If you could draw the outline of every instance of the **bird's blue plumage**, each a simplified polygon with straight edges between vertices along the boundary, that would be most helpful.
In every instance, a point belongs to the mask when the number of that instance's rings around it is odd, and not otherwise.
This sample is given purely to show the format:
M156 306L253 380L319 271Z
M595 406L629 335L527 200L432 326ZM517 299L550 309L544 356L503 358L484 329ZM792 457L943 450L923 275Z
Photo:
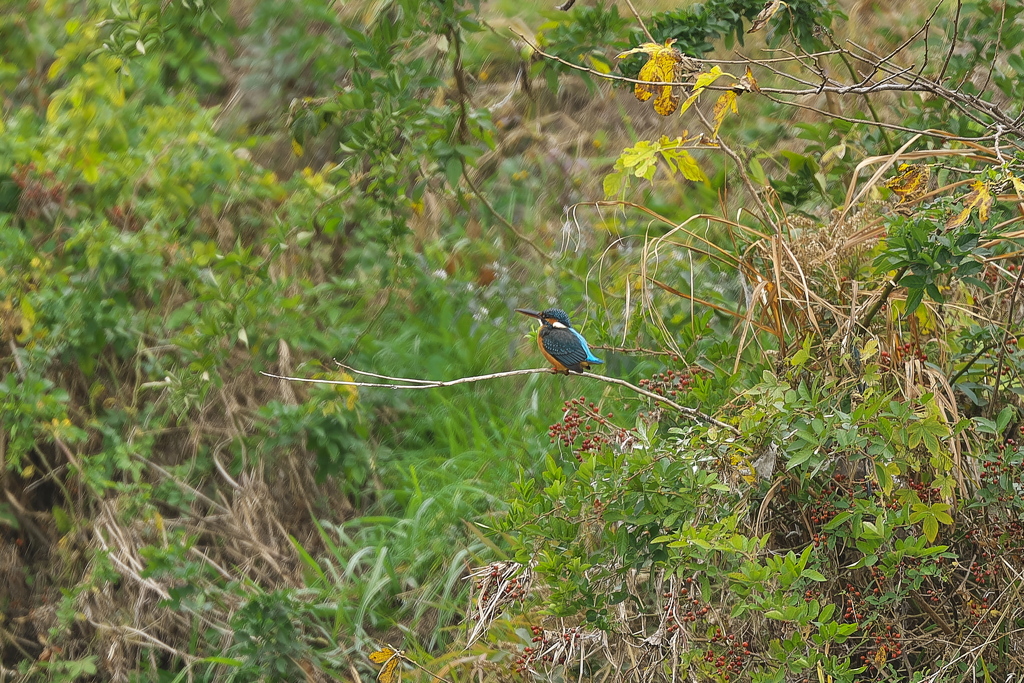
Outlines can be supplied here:
M591 363L598 364L603 364L603 361L595 356L591 351L584 337L579 332L572 328L570 328L582 345L583 349L586 354L586 360Z

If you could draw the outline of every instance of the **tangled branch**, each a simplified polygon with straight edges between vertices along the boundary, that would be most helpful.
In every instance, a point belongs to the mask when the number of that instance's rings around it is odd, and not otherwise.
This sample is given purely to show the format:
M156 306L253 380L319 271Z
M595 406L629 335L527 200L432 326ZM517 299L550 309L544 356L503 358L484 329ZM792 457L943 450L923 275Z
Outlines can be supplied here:
M1024 117L1015 117L1000 103L985 100L982 93L965 92L961 86L948 87L942 83L949 58L948 54L941 71L935 79L924 76L927 60L919 67L898 65L895 60L918 37L929 30L934 13L915 34L895 49L883 56L849 40L849 48L832 43L834 48L811 53L801 50L796 53L782 51L786 56L759 60L737 52L738 60L701 60L710 63L759 67L779 77L803 87L784 87L758 86L755 91L776 103L806 109L834 119L952 140L981 142L998 139L1008 134L1019 138L1024 136ZM966 137L939 130L919 130L895 123L847 117L835 111L814 107L799 101L803 98L825 94L866 96L886 92L908 92L929 94L949 102L965 116L990 132L978 137ZM604 72L574 63L547 52L520 32L512 32L543 58L601 79L650 86L688 86L686 82L652 82ZM854 79L858 77L852 65L858 64L866 75L853 82L845 82L835 79L819 66L819 60L829 56L835 56L845 61ZM792 64L811 73L811 77L801 77L780 67L786 64ZM708 85L707 90L734 90L736 85ZM953 35L950 54L956 46L957 34Z

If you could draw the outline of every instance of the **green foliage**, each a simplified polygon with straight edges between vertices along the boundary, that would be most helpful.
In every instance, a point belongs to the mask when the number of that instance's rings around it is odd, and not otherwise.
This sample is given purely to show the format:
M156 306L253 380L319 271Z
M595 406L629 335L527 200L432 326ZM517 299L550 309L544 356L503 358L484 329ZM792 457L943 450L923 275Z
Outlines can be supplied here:
M732 48L735 42L742 46L749 23L766 5L758 0L709 0L685 8L656 14L650 18L649 27L656 41L661 42L670 39L675 39L679 48L685 53L698 57L714 49L714 43L721 40L727 48ZM774 44L781 42L792 32L802 46L809 49L819 44L814 35L815 25L830 26L834 20L843 16L833 5L825 0L798 0L787 4L778 14L780 21L772 30L770 42Z
M844 121L796 120L771 100L774 72L707 71L683 108L708 131L628 140L617 130L641 122L591 78L589 96L561 91L571 71L561 62L498 63L481 46L501 33L470 3L403 0L332 5L295 0L253 4L135 1L0 6L0 92L0 441L6 498L0 506L5 640L0 655L28 679L294 680L346 671L373 673L362 653L388 642L453 680L504 679L503 665L538 676L606 678L629 660L651 680L955 681L1016 671L1017 557L1024 546L1024 449L1018 444L1023 386L1015 196L1024 190L1015 130L990 128L984 104L1013 95L1021 74L1019 8L965 2L956 31L967 47L947 52L952 18L937 15L926 38L945 83L960 82L980 114L940 92L844 98ZM643 391L549 373L413 391L281 382L258 372L353 382L358 373L442 380L516 368L538 358L515 306L562 305L609 361L603 371ZM541 49L610 74L613 55L647 40L614 4L581 5L539 27ZM697 56L742 42L762 2L715 0L647 18L654 38ZM772 48L819 50L840 27L838 10L818 0L789 1L761 33ZM939 128L972 138L965 143L924 136L902 151L920 166L887 182L862 172L903 145L905 128ZM462 653L465 621L480 627L470 667ZM531 80L542 75L558 98L536 95ZM587 214L602 192L622 200ZM830 77L857 69L835 57ZM655 395L698 411L681 415ZM489 70L515 79L487 84Z
M631 22L627 17L620 16L617 5L599 2L592 5L576 5L567 16L561 12L549 14L549 21L538 27L538 41L541 47L571 63L582 63L603 73L609 73L615 68L615 61L610 56L611 50L620 51L630 48L629 41ZM559 86L558 76L571 72L569 67L557 61L537 60L531 66L531 74L543 74L550 89L555 92ZM589 75L584 75L585 82L593 88L596 84Z
M269 678L292 679L304 677L301 662L309 650L302 644L298 624L301 609L289 593L284 591L277 591L270 593L260 593L239 609L232 620L234 643L228 650L231 656L240 660L242 664L228 676L229 680L249 681Z
M881 273L898 270L906 273L897 284L908 289L906 308L908 313L914 313L926 294L933 300L941 303L945 301L939 285L949 286L956 279L972 278L975 283L980 282L973 276L984 270L983 258L992 252L979 246L980 235L972 225L969 230L937 231L935 227L945 215L941 206L905 220L895 220L889 229L890 234L888 248L876 258L876 265Z
M682 147L684 140L680 137L673 140L664 135L658 142L642 141L632 148L625 149L617 160L612 173L604 178L604 191L606 196L613 197L619 195L624 189L629 175L651 181L654 177L660 160L667 168L669 173L678 173L688 180L696 182L707 182L707 178L691 154Z

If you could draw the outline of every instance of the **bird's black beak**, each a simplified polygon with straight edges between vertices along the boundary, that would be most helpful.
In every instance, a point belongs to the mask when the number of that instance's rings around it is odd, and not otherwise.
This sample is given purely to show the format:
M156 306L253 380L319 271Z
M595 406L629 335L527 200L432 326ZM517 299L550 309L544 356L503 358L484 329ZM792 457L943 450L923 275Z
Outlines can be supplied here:
M541 313L536 311L525 309L518 309L518 307L515 311L528 316L539 319L541 318Z

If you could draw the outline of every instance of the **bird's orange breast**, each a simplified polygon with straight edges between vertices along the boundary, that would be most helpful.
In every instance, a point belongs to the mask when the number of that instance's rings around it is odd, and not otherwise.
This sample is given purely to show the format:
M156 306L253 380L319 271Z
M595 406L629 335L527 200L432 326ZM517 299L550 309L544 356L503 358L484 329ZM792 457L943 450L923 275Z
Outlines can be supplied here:
M557 372L567 372L566 366L553 357L545 348L542 337L538 334L537 340L538 342L538 346L544 356L554 367Z

